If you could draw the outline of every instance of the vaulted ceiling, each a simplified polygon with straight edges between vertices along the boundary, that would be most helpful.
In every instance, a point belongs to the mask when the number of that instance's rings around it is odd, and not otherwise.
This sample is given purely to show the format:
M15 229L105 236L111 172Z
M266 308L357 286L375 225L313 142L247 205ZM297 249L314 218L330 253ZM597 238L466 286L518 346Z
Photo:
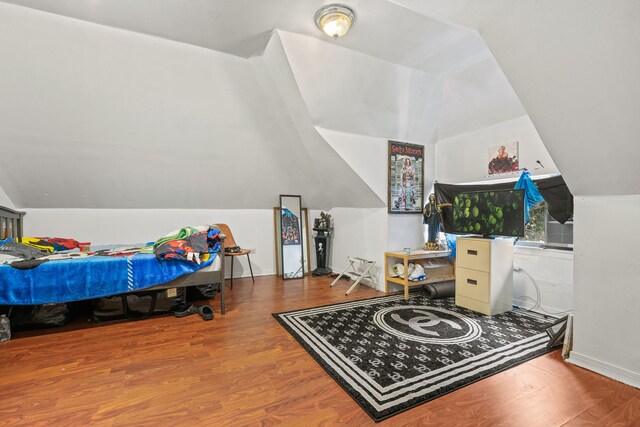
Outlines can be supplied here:
M316 27L313 18L317 10L328 2L323 0L180 0L130 0L122 1L70 0L10 0L6 3L13 3L69 17L186 43L246 58L262 55L274 29L305 35L324 41L329 40ZM441 74L475 57L487 57L488 51L475 31L444 23L386 0L349 0L348 4L357 12L357 25L349 36L339 40L338 45L390 62L422 70L431 75Z
M640 71L640 2L633 0L602 1L598 0L483 0L393 0L398 4L443 21L477 30L489 47L535 126L551 156L575 195L617 195L640 194L640 180L636 171L640 156L640 145L637 141L640 134L640 80L637 76Z
M333 42L315 28L312 15L327 1L171 0L88 1L78 0L13 0L0 4L0 186L17 207L156 208L252 208L272 206L278 192L304 193L308 207L325 209L335 206L380 207L385 202L326 141L316 127L347 133L428 143L529 113L551 155L575 194L639 193L640 182L633 173L640 152L637 143L638 56L629 53L639 51L638 8L632 1L620 1L617 9L593 0L556 2L551 0L504 1L356 0L347 2L357 11L357 24L348 36ZM599 151L603 143L618 155L611 161ZM587 171L599 170L597 183Z
M487 58L488 52L476 32L442 23L387 1L353 2L358 12L357 30L335 42L317 30L312 18L321 1L224 2L220 1L43 2L14 1L29 8L0 3L0 93L2 97L0 134L5 155L0 160L0 183L16 206L27 208L271 208L279 193L302 194L310 208L353 207L382 207L386 204L317 131L316 126L359 135L435 143L442 100L442 86L448 75ZM402 22L405 30L399 34L384 23Z

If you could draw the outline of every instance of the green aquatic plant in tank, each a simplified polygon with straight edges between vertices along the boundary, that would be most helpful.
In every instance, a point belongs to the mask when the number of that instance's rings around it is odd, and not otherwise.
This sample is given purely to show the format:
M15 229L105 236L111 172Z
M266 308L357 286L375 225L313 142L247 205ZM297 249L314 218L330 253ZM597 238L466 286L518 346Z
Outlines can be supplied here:
M524 235L524 190L500 190L498 191L484 191L460 193L453 198L453 219L454 233L463 234L497 235L518 237Z

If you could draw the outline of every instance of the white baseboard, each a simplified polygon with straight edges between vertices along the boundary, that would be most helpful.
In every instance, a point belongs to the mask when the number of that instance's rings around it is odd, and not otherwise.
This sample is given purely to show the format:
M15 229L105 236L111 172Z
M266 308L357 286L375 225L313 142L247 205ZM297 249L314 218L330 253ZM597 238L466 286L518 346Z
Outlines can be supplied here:
M637 388L640 388L640 374L619 367L572 351L567 362L581 367Z
M269 276L274 276L277 274L274 272L265 272L255 273L254 271L254 277ZM251 276L250 272L246 273L241 275L236 276L235 273L233 279L251 278ZM227 268L226 270L225 268L225 279L230 279L230 273Z
M567 310L560 308L543 304L534 311L542 314L554 316L558 317L562 317L567 314ZM527 310L534 305L530 299L525 298L513 297L513 305Z

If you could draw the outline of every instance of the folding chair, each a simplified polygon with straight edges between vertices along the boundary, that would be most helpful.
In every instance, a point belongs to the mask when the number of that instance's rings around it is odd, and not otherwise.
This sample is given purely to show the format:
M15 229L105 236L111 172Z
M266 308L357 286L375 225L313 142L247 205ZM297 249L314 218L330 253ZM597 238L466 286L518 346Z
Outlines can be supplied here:
M347 295L364 279L369 279L375 286L375 281L374 277L370 273L371 268L375 265L375 261L367 260L362 258L356 257L348 257L349 263L350 263L348 267L336 277L336 278L330 285L332 288L343 275L347 275L351 279L355 281L351 287L346 291L345 295ZM365 267L362 272L357 271L357 266L363 265L364 263Z

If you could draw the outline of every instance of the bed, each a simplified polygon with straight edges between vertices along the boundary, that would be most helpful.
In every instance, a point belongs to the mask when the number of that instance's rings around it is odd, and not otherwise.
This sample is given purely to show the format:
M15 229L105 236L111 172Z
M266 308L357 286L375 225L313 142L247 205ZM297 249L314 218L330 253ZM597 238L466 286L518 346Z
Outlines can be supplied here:
M220 249L217 256L199 266L196 264L182 261L164 262L157 261L152 254L137 254L125 257L87 257L50 261L27 270L19 270L9 265L0 265L0 305L24 305L68 302L131 292L183 288L192 286L218 284L220 294L220 312L225 315L224 280L224 236L220 235ZM23 237L23 222L26 213L0 206L0 240Z

